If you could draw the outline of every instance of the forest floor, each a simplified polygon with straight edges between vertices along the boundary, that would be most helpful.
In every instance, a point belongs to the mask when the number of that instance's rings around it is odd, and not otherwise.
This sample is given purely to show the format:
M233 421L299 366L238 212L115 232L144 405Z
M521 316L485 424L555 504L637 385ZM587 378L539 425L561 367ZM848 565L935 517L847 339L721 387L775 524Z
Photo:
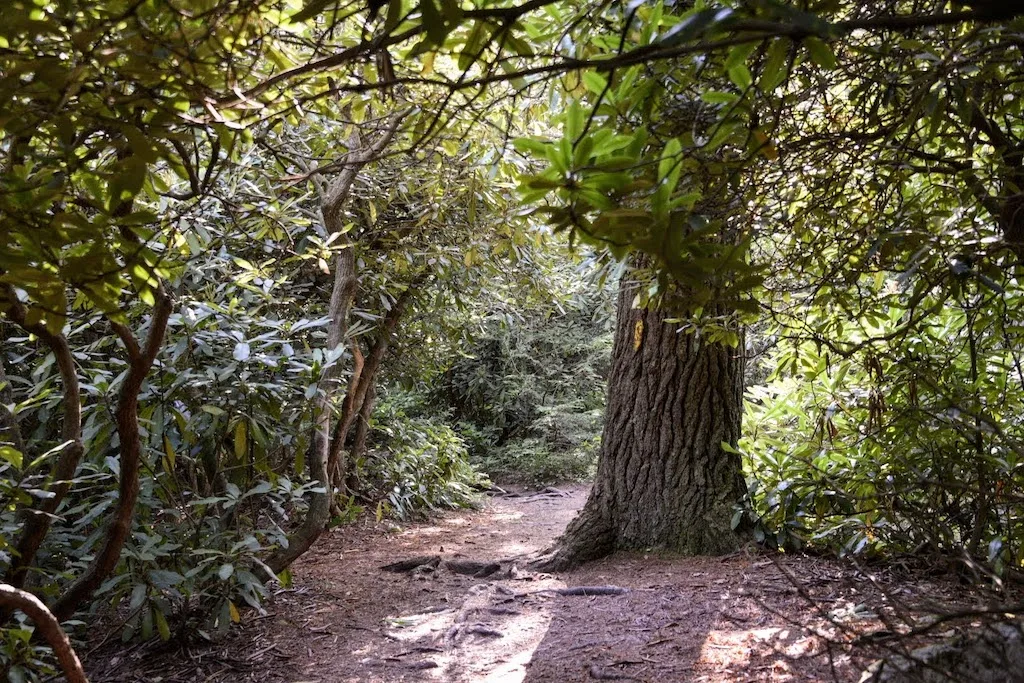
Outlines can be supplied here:
M950 580L888 568L859 569L849 564L819 558L748 551L721 558L687 558L623 553L559 575L537 574L514 561L488 567L494 560L528 556L553 542L586 499L587 487L576 484L542 493L490 497L479 510L444 513L427 522L398 524L371 520L333 529L294 567L294 585L277 590L264 615L248 612L226 640L216 643L149 643L122 650L112 646L97 649L85 660L93 681L249 681L298 683L424 681L550 682L608 680L661 681L856 681L871 661L894 649L892 636L920 623L930 604L977 605L986 596L969 592ZM419 556L425 564L409 571L388 572L382 566ZM477 577L458 572L479 570Z

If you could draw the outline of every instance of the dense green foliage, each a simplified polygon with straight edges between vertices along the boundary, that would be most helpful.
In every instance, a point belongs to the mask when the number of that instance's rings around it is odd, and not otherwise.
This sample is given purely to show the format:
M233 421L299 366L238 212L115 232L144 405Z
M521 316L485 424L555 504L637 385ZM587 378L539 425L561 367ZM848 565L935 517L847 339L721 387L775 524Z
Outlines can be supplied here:
M740 36L727 49L599 74L587 74L562 118L563 135L519 141L520 148L547 162L547 169L523 179L521 196L528 201L546 200L550 223L577 239L646 254L652 285L641 297L677 315L683 332L737 345L737 324L761 320L750 342L775 349L764 362L773 377L767 386L752 388L744 450L752 480L750 517L760 524L756 535L790 547L813 543L842 551L936 552L1002 572L1021 563L1018 505L1021 501L1019 332L1022 157L1019 24L958 24L886 32L891 18L905 12L922 26L943 12L942 2L916 8L888 2L885 9L852 3L820 3L818 17L780 5L762 4L763 18L789 21L795 31L771 35L770 21L746 33L736 29L742 10L694 8L679 15L660 6L639 5L619 36L614 54L685 42L683 37Z
M981 2L630 2L390 0L377 15L335 0L10 1L0 24L0 557L5 582L36 592L63 621L87 611L119 621L124 639L200 634L211 639L263 603L268 580L288 581L288 552L363 510L406 518L434 509L467 505L485 481L477 470L533 482L588 474L602 424L611 311L605 284L626 271L644 284L634 304L655 306L687 336L753 353L743 452L752 486L734 521L751 520L757 539L791 549L811 544L849 553L929 552L955 558L996 580L1024 564L1020 260L1024 250L1024 139L1020 10ZM47 670L24 619L0 623L0 663L14 680ZM603 278L577 271L551 233L595 252Z
M1020 486L1019 420L989 422L988 416L1019 416L1022 410L1016 345L1006 343L1015 334L1001 307L1013 305L1013 294L966 286L960 302L946 301L910 336L898 334L909 311L893 305L887 313L859 320L846 341L885 338L842 355L808 341L783 341L767 362L777 370L768 385L751 388L743 449L759 488L754 496L757 509L778 543L794 548L811 543L847 552L927 552L950 556L968 555L990 563L998 574L1017 563L1021 550Z
M435 393L450 407L454 422L471 437L475 459L494 479L519 483L553 483L586 478L595 463L602 421L607 373L611 346L609 296L590 296L565 304L572 307L562 311L526 312L527 318L497 324L488 333L479 337L467 356L457 359L442 377Z

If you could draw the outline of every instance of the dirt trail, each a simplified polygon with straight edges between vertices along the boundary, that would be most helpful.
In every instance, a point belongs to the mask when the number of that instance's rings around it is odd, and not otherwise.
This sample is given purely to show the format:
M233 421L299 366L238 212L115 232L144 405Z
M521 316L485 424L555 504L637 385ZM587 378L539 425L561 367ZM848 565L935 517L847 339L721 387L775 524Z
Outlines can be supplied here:
M534 553L552 543L586 499L587 487L571 486L558 495L489 498L482 510L444 514L429 523L400 524L367 522L331 530L294 568L294 587L278 591L264 615L248 614L226 643L188 647L145 645L91 665L95 681L390 682L394 681L541 682L612 680L659 681L783 681L856 680L889 632L876 613L927 596L933 600L958 598L956 587L930 582L900 583L885 573L871 575L822 559L741 553L724 558L671 558L621 554L557 576L533 573L514 561L487 568L477 576L463 574L471 560L482 563ZM382 572L382 565L419 556L442 558L440 564L398 573ZM622 587L622 594L566 595L565 587ZM863 647L853 648L848 643L862 634Z

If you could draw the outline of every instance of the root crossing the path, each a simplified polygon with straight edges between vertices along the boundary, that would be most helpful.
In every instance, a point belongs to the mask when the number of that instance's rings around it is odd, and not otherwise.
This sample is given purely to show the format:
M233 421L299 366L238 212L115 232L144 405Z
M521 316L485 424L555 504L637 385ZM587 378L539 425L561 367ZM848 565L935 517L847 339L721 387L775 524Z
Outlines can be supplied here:
M295 565L293 586L277 590L264 615L246 612L226 642L149 644L129 651L94 652L89 678L96 681L257 681L261 683L399 682L403 681L537 683L608 680L635 681L856 681L873 661L892 652L891 639L871 636L901 630L918 602L978 600L953 583L909 579L884 570L867 574L848 565L822 559L768 554L749 549L718 558L665 556L648 553L617 554L558 575L536 571L529 561L552 544L586 500L587 489L579 485L512 496L492 495L481 510L447 513L425 523L363 522L333 529Z

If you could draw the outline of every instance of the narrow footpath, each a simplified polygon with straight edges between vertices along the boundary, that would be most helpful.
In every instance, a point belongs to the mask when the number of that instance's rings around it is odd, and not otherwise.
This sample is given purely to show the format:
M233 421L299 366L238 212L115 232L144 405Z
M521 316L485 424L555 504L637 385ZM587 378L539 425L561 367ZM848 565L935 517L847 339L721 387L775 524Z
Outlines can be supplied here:
M294 585L277 591L263 615L250 611L225 641L213 644L143 644L104 661L101 655L88 660L94 681L316 683L413 681L529 683L603 680L724 682L757 681L857 681L866 665L892 648L890 636L915 618L914 605L925 600L965 598L956 586L930 581L910 581L887 570L865 570L829 560L746 551L722 558L683 558L624 553L557 576L528 571L522 559L552 543L586 499L585 485L487 498L480 510L444 513L427 523L363 522L333 529L294 568Z

